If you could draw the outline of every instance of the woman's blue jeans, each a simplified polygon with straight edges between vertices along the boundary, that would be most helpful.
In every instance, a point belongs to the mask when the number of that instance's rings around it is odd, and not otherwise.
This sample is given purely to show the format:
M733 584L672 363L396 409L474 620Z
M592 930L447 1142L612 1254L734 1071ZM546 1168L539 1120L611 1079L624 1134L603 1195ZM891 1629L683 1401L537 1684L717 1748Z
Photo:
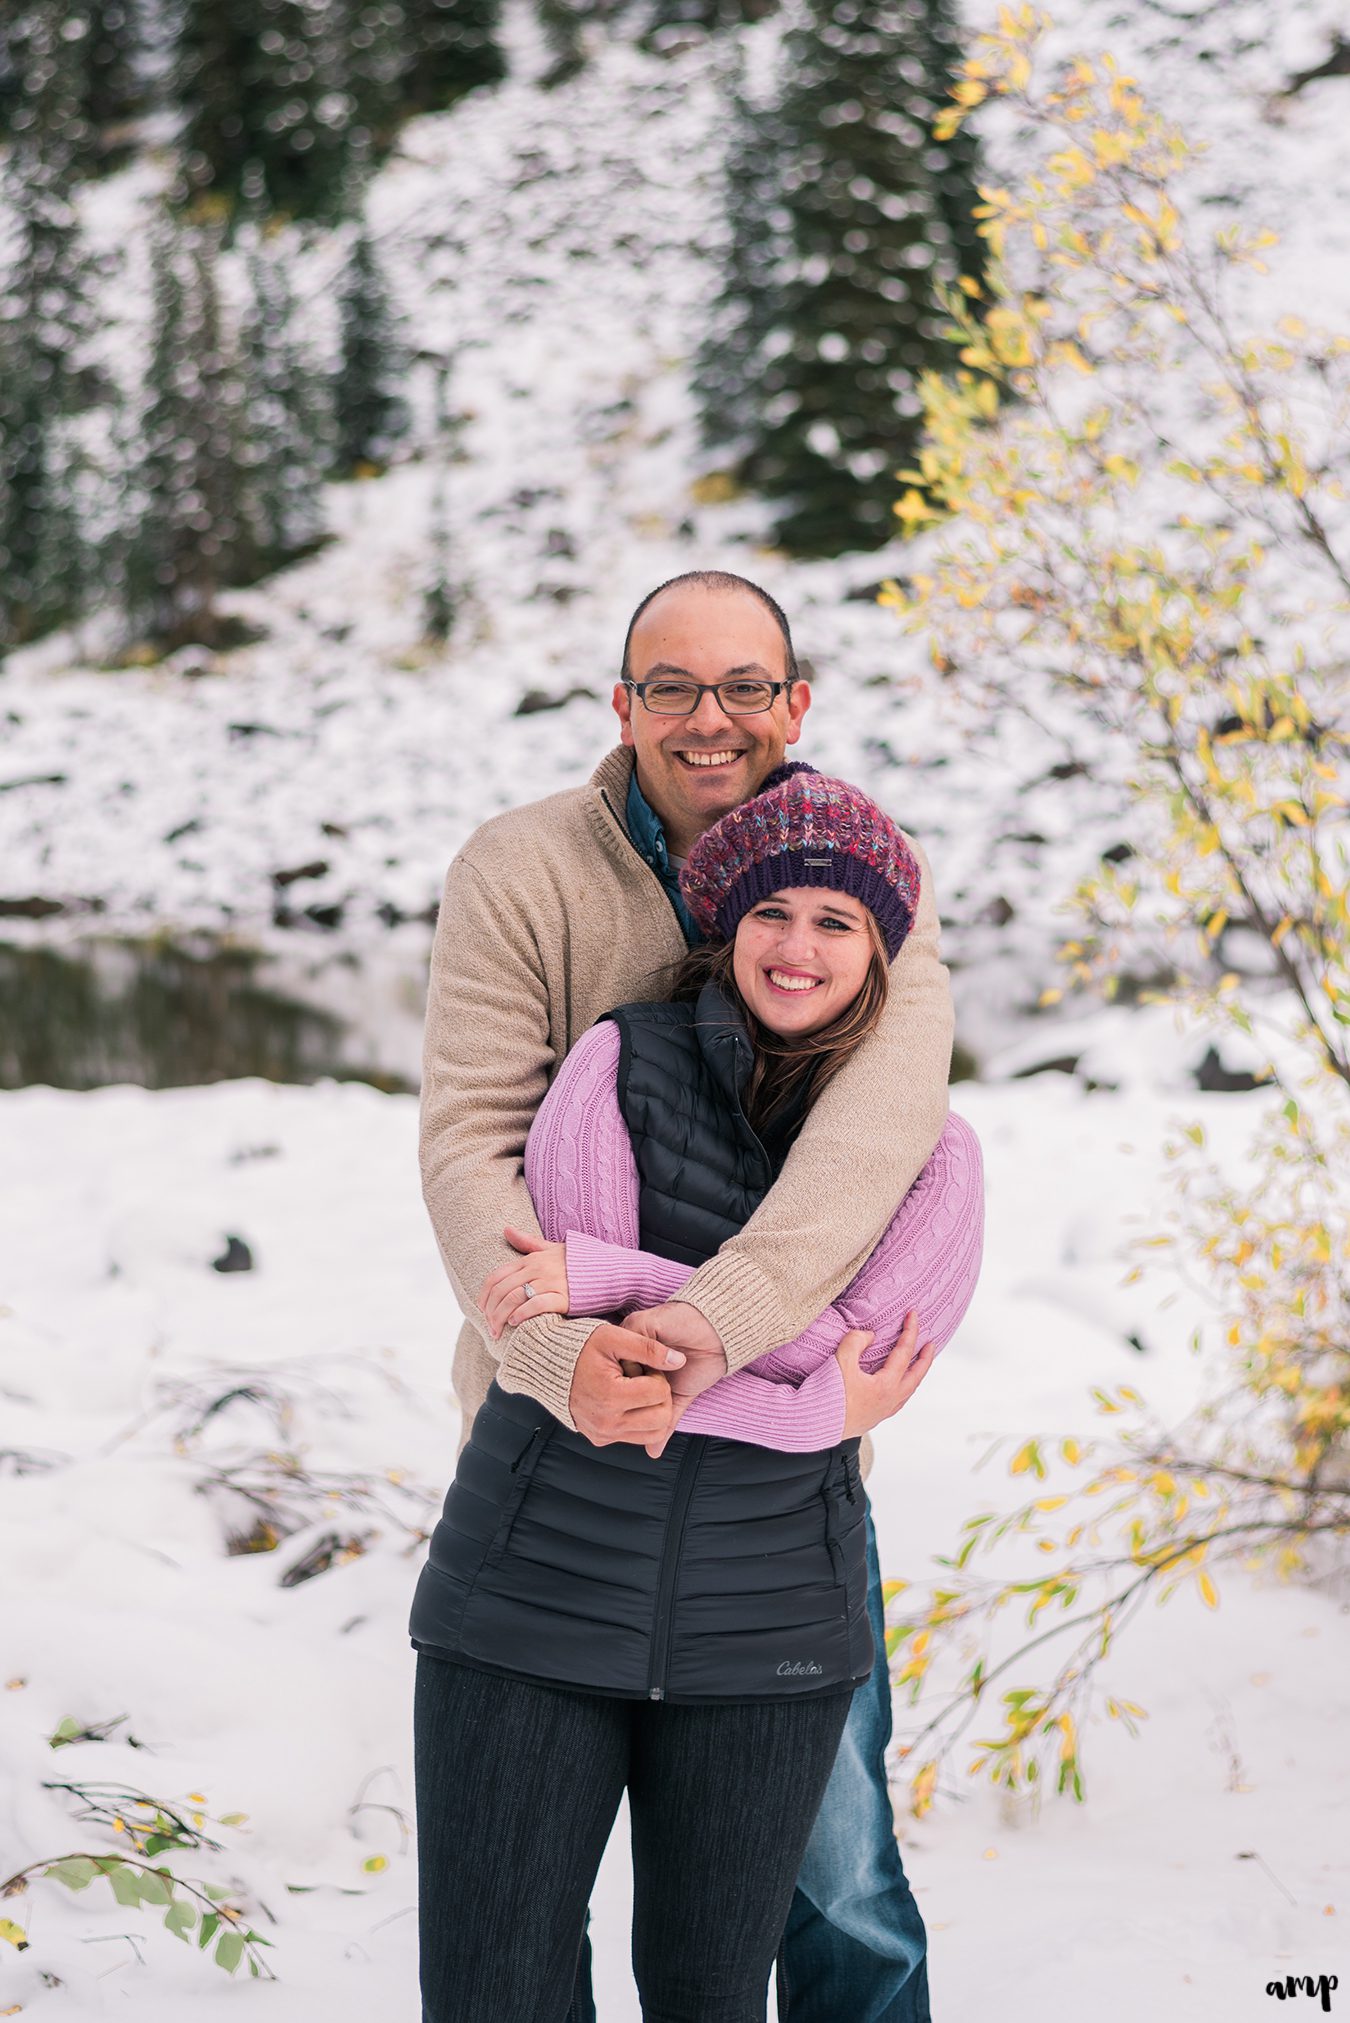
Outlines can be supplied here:
M780 2023L930 2023L926 1930L901 1862L883 1760L892 1735L891 1689L886 1654L880 1568L870 1509L866 1518L869 1585L868 1602L877 1654L871 1678L854 1693L843 1737L798 1877L777 1963L777 2000ZM576 1990L566 2023L597 2023L591 1985L589 1937L583 1942Z

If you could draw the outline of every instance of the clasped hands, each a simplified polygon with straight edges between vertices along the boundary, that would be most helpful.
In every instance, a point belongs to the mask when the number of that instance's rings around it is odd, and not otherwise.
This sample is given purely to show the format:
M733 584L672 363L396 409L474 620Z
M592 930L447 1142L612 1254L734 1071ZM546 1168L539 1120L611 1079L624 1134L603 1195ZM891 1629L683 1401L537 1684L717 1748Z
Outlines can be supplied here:
M621 1324L598 1320L577 1357L568 1406L577 1429L594 1445L641 1444L652 1457L659 1456L693 1400L728 1373L725 1351L715 1329L695 1307L677 1300L627 1314ZM849 1330L835 1350L843 1374L846 1406L843 1438L863 1433L902 1407L930 1367L937 1347L931 1340L916 1352L917 1314L911 1311L887 1359L871 1372L861 1369L860 1356L874 1338L874 1330ZM505 1238L524 1257L489 1274L479 1293L479 1306L492 1338L536 1314L569 1312L565 1246L506 1225ZM533 1297L520 1297L527 1283Z
M728 1372L725 1354L715 1330L695 1308L678 1301L631 1313L619 1324L598 1320L577 1358L568 1403L575 1425L591 1443L600 1446L621 1442L640 1445L657 1457L694 1398ZM479 1295L479 1307L494 1341L503 1330L539 1314L569 1312L565 1243L552 1243L507 1225L504 1234L513 1248L525 1254L521 1262L502 1266L487 1277ZM528 1283L534 1296L522 1299L521 1290Z

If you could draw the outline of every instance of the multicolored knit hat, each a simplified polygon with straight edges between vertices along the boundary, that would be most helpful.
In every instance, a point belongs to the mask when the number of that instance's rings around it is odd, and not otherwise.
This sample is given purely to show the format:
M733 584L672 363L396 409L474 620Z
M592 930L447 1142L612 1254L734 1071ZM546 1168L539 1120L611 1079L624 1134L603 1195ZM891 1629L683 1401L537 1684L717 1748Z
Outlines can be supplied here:
M787 887L818 886L849 893L873 911L892 962L910 930L919 899L920 873L916 858L892 819L860 789L798 761L783 764L768 776L755 796L731 810L695 840L679 875L680 890L698 927L706 936L732 939L742 915L775 892Z

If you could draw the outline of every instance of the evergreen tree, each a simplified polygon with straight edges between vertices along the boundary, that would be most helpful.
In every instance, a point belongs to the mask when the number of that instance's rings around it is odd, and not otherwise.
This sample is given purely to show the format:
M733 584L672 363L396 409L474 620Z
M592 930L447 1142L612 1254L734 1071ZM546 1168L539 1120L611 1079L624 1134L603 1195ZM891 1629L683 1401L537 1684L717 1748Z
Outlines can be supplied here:
M430 509L430 568L423 600L423 630L426 638L442 644L452 632L457 609L457 598L451 575L449 526L447 504L447 472L452 438L447 401L448 362L442 358L435 360L434 433L435 476Z
M340 357L333 390L335 425L334 476L348 477L362 465L380 466L409 426L407 402L394 389L406 370L406 357L396 333L373 243L363 225L354 238L340 289Z
M215 643L221 628L215 598L240 573L244 549L242 518L247 476L241 465L240 375L223 327L216 273L219 230L199 224L184 228L166 215L159 220L152 247L153 334L145 375L122 552L123 598L134 629L170 649L188 642Z
M22 132L35 93L43 89L41 78L31 74L34 65L39 73L47 60L51 21L57 21L58 47L55 51L74 124L70 136L76 174L92 173L126 157L130 138L127 128L144 109L144 95L138 67L143 35L137 0L81 0L56 10L45 0L24 0L0 15L0 134Z
M584 65L586 30L593 25L607 27L631 10L634 0L536 0L538 18L553 56L553 64L544 82L548 88L562 83L579 71Z
M240 574L252 581L313 546L323 529L322 485L331 456L328 414L320 383L295 338L294 300L286 262L256 224L251 233L247 261L250 301L242 335L243 417Z
M70 57L59 0L29 6L14 42L24 86L0 185L0 219L4 219L3 283L0 287L0 646L19 644L74 616L79 607L83 556L78 499L80 472L77 417L99 391L80 356L93 322L73 191L88 129L81 110L83 67Z
M752 23L766 17L777 10L778 0L643 0L644 29L643 40L650 46L660 47L672 32L692 28L711 34Z
M139 70L139 59L143 44L143 29L136 0L83 0L69 17L82 19L86 25L86 81L85 114L94 133L99 163L104 169L124 161L130 152L133 124L145 110L145 96Z
M342 8L306 4L306 0L177 0L174 34L174 89L182 107L183 196L206 191L234 205L241 198L296 217L332 221L339 213L357 100L346 88L350 57L341 28L347 16Z
M741 479L780 505L775 537L788 552L814 556L878 547L893 534L894 470L912 455L921 429L916 388L921 370L950 360L933 283L981 273L980 243L965 221L977 200L970 157L935 144L931 129L946 95L955 48L947 0L805 0L803 14L784 40L779 82L770 106L737 110L730 167L745 180L735 193L723 303L697 369L707 441L735 448Z
M405 23L405 67L402 83L403 106L411 113L445 109L470 90L499 81L507 71L497 38L500 0L401 0Z
M392 145L403 110L405 80L410 64L410 36L405 0L332 0L332 16L344 50L344 89L352 101L350 166L358 171L352 182L358 186L365 166L381 159ZM354 215L354 208L342 208L342 216Z

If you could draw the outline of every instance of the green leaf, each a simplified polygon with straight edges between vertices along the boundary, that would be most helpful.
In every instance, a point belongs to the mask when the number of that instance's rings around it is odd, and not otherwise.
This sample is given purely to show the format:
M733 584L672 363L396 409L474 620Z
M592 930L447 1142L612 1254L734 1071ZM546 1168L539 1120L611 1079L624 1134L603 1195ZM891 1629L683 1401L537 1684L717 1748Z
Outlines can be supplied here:
M79 1737L83 1733L82 1724L72 1717L65 1717L59 1722L50 1739L50 1746L56 1748Z
M148 1856L152 1856L165 1848L179 1844L179 1836L172 1834L153 1833L147 1837L144 1846L144 1851Z
M230 1889L224 1886L209 1883L205 1883L201 1886L204 1894L216 1901L227 1899L231 1893Z
M205 1948L210 1942L221 1922L219 1914L214 1911L203 1916L198 1942L199 1948Z
M50 1866L43 1871L44 1876L52 1876L66 1884L70 1889L78 1891L88 1886L99 1872L95 1862L84 1858L67 1858Z
M168 1904L172 1898L171 1880L167 1880L158 1870L144 1870L139 1873L139 1890L143 1902L157 1904Z
M119 1863L112 1866L105 1872L118 1902L128 1908L139 1908L141 1900L138 1873L123 1864Z
M196 1923L198 1914L190 1900L179 1898L170 1904L164 1920L166 1927L187 1943L187 1933Z
M215 1957L217 1964L232 1974L236 1969L244 1951L244 1940L242 1934L232 1927L222 1933L216 1946Z

